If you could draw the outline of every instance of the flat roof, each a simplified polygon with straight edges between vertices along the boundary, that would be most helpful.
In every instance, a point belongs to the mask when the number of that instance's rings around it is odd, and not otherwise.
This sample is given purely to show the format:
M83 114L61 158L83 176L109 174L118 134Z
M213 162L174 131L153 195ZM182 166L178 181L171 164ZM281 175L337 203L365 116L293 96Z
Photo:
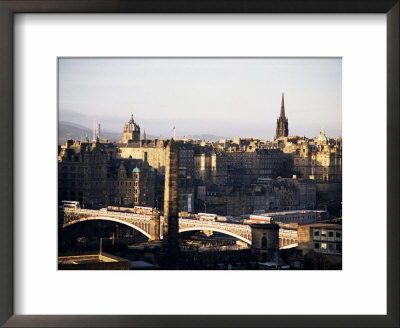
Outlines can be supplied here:
M293 210L295 211L290 211L272 212L267 212L258 214L254 214L252 215L268 216L281 215L300 214L305 214L326 212L327 211L315 210Z
M342 229L342 225L338 224L319 223L318 223L314 223L310 224L302 225L304 226L308 226L318 228L336 229Z
M116 256L102 252L103 253L87 254L67 255L58 257L58 263L61 264L80 264L108 262L123 262L128 260L121 258L120 258Z

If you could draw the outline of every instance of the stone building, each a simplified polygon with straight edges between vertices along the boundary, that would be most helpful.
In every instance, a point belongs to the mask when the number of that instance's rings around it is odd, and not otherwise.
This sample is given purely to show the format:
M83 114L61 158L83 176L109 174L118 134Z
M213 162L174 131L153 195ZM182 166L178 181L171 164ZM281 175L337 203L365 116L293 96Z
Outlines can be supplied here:
M139 159L146 162L155 169L161 174L165 174L166 156L166 148L168 144L168 140L156 140L158 139L150 140L141 140L136 143L122 143L116 144L118 151L117 156L120 158L126 158Z
M211 151L210 147L196 147L194 153L194 178L208 183L210 181L211 173Z
M176 141L176 142L178 149L178 174L189 179L194 178L194 151L191 143L190 142L180 141Z
M342 170L342 151L341 138L337 139L328 139L325 134L324 130L321 130L319 137L311 139L303 138L299 137L295 138L293 137L285 139L282 148L283 152L287 154L291 154L293 159L293 173L299 177L316 180L318 182L341 182Z
M110 180L114 188L113 193L109 195L109 203L113 205L126 206L139 206L154 207L155 201L156 171L146 162L142 162L139 160L130 159L126 160L117 159L112 162L112 167L114 170L114 176Z
M112 144L96 142L91 143L68 140L65 145L60 148L58 159L58 195L59 201L64 200L75 200L80 202L83 207L103 207L108 205L131 206L154 206L155 198L155 189L156 171L148 163L141 160L129 159L117 159L117 148Z
M336 224L316 223L314 224L298 226L297 235L298 233L298 248L302 250L304 255L313 250L316 253L320 253L334 255L342 255L342 225Z
M97 141L91 142L83 142L67 140L65 145L61 147L58 156L58 200L71 200L78 201L84 206L92 206L107 203L109 188L109 176L108 163L116 154L116 148L111 144L104 144Z
M317 204L328 207L329 211L333 213L337 216L341 216L342 186L342 138L328 138L322 129L318 137L310 139L303 137L291 137L280 140L279 147L286 153L291 155L293 159L292 165L293 165L292 171L294 175L301 178L314 180L316 182L317 194Z
M211 183L215 184L220 185L226 184L228 180L228 176L227 165L228 160L227 156L225 152L214 148L212 153L211 154L211 171L210 173Z
M186 177L182 175L178 175L178 197L179 211L182 212L194 213L195 189L194 180Z
M299 210L313 208L316 203L316 186L315 181L303 179L282 179L276 180L268 179L260 179L256 183L248 185L244 184L232 185L219 185L197 186L197 204L196 211L201 212L217 213L221 215L236 216L259 212L263 213L271 211L284 211Z
M271 149L261 148L258 141L251 139L244 139L236 138L233 142L225 141L223 150L220 146L220 143L195 148L194 155L194 178L200 180L207 184L249 184L255 182L259 177L270 178L276 178L277 176L290 177L292 161L290 155L284 153L279 149Z

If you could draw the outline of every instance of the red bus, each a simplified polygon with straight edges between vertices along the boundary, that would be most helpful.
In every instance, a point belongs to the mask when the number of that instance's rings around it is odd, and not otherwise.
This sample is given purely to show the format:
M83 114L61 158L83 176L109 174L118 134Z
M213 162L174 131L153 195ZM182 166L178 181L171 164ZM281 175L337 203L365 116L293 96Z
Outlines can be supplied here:
M216 214L202 213L198 213L196 216L196 218L202 221L216 221L218 217Z
M266 216L251 215L249 219L249 224L267 224L271 223L272 220L273 222L273 218Z
M133 208L133 212L136 214L148 215L152 215L153 211L153 208L151 207L146 207L136 206Z

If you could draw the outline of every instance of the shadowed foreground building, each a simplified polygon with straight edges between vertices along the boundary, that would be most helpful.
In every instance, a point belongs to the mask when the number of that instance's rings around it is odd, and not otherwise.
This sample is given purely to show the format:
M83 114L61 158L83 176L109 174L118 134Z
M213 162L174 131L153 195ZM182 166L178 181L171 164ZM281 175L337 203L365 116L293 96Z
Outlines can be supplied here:
M105 206L109 205L128 206L148 206L153 207L155 202L155 187L157 171L144 160L127 158L124 159L116 158L117 149L114 145L109 143L93 142L84 142L67 140L66 144L60 147L58 158L58 197L59 201L66 200L79 201L83 207Z

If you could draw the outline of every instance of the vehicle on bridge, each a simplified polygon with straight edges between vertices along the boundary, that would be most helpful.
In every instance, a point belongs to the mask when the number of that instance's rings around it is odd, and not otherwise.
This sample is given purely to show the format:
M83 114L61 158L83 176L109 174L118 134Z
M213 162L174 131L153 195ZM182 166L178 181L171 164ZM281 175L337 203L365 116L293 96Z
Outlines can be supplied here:
M198 213L196 216L197 219L203 221L216 221L218 217L216 214L202 213Z
M148 215L152 215L153 211L153 208L151 207L146 207L136 206L133 208L133 212L137 214Z
M61 206L64 208L81 208L80 202L78 201L72 201L65 200L61 201Z
M108 208L100 209L106 211L120 212L124 212L137 214L146 215L152 215L153 211L153 208L151 207L146 207L136 206L132 208L130 207L110 206L106 207Z
M250 215L249 222L249 224L268 224L272 222L273 220L273 218L266 216L254 215Z

